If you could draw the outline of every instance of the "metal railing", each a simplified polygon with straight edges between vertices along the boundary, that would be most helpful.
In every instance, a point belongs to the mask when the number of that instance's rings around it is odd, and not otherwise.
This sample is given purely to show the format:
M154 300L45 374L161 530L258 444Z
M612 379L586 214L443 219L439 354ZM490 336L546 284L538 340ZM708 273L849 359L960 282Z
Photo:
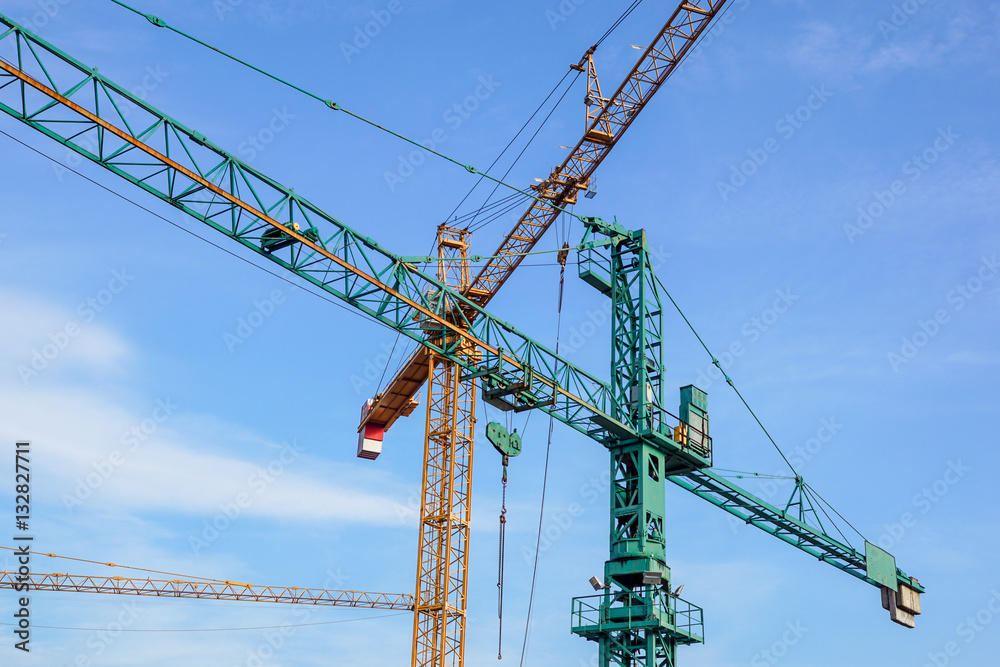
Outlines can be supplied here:
M703 610L690 602L665 593L651 600L622 592L607 595L610 605L604 605L605 595L586 596L574 598L572 604L572 621L573 631L602 631L610 625L640 628L654 626L663 627L680 635L699 642L703 637Z

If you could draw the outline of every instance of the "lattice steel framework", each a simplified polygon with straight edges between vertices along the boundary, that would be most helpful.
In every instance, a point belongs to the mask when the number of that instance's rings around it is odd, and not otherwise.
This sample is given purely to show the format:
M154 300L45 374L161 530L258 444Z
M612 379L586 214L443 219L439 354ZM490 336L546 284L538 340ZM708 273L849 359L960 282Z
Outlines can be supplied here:
M576 202L579 190L588 188L591 176L641 111L665 82L728 0L685 0L679 4L615 93L608 99L599 99L599 113L587 113L591 123L587 131L562 164L555 168L547 179L535 186L543 201L534 201L470 285L469 296L484 306L495 294L541 237L559 216L561 208ZM589 53L577 68L589 68L588 79L592 78L592 61ZM600 90L595 83L588 88Z
M13 62L0 59L0 110L180 211L419 344L498 385L532 385L511 398L520 406L532 405L605 446L640 434L613 416L612 388L419 269L180 123L0 13L0 23L9 28L0 37L0 46L15 54ZM832 536L822 527L794 517L707 468L669 477L670 481L748 523L876 587L882 584L867 574L866 553ZM437 313L439 290L461 306L453 311L462 321L455 323ZM424 327L429 320L455 336L427 338ZM923 588L897 567L898 582ZM461 352L468 346L477 352L475 360Z
M185 598L299 604L393 610L413 610L413 599L411 595L291 587L263 586L227 581L193 581L146 579L85 575L32 573L24 580L20 574L13 572L0 572L0 589L71 592L81 592L175 598ZM28 589L22 588L27 583Z
M573 632L599 644L600 666L674 667L678 644L700 642L700 629L679 628L675 612L677 601L670 595L670 571L665 562L665 486L668 475L686 473L711 465L711 450L707 433L695 433L690 424L676 433L664 433L663 358L663 309L644 234L595 218L586 218L584 244L595 244L583 254L579 267L581 277L612 300L612 337L611 378L617 418L643 436L608 443L611 464L610 549L604 572L605 593L594 610L596 617L584 618L587 597L574 601Z
M524 254L531 251L565 208L577 202L579 192L589 188L593 174L656 93L663 85L726 4L727 0L685 0L680 3L640 57L611 98L602 98L593 59L594 47L588 51L574 69L587 72L588 86L587 126L584 134L565 159L543 182L533 186L538 195L469 285L466 295L480 306L486 306L523 260ZM405 411L426 377L427 351L419 347L374 401L366 419L389 428Z
M411 665L422 667L459 667L464 664L468 578L468 552L471 512L471 483L475 412L476 386L474 381L462 379L462 367L448 358L432 352L429 358L427 385L428 391L425 439L413 639ZM443 225L438 228L438 280L460 292L468 286L468 231L455 229ZM438 313L451 320L462 306L441 293ZM466 345L458 353L473 362L475 351ZM428 331L430 335L449 335L435 328Z
M0 110L301 278L373 319L418 342L426 350L456 367L441 383L454 388L450 400L468 403L470 447L473 391L460 394L461 379L479 378L490 390L486 397L507 400L511 408L540 409L611 450L638 443L692 464L687 471L665 467L666 479L787 543L874 586L905 585L918 592L924 589L891 561L885 569L872 570L866 553L831 535L806 512L792 512L771 505L710 470L699 467L712 453L692 446L689 438L671 439L665 410L655 417L652 429L623 415L614 394L622 388L610 386L489 313L467 296L419 270L412 262L394 254L193 131L0 14L8 29L0 35L0 49L9 57L0 60ZM467 546L468 504L445 517L452 527L462 525ZM448 593L446 607L464 606L464 586ZM439 497L468 482L467 472L442 486ZM636 83L638 88L621 99L639 99L652 88ZM641 107L623 102L626 125ZM684 10L707 20L709 13L689 2ZM695 22L693 18L682 31L689 47ZM452 567L457 550L446 559L451 573L465 570ZM450 476L456 468L457 453L448 465ZM675 58L663 60L664 68L675 66ZM455 443L456 452L467 443ZM428 371L422 381L434 378Z

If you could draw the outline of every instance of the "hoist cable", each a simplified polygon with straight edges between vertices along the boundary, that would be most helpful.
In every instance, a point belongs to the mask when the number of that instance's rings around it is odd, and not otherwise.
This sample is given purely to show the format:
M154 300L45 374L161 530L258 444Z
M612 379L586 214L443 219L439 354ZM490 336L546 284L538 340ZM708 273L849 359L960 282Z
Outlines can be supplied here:
M486 226L499 219L507 217L519 210L523 210L524 204L524 200L519 198L503 207L501 210L494 210L489 215L482 219L480 219L476 225L468 227L470 232L474 233L480 230ZM473 213L473 219L480 213L478 211Z
M810 503L815 503L826 517L831 524L844 541L847 544L851 544L849 539L846 537L837 524L827 512L823 504L816 501L815 499L811 498L807 492L806 488L803 483L803 490L802 492L805 497L810 500ZM819 520L814 507L812 509L813 514L817 516L817 520L822 527L821 521ZM804 516L804 507L802 507L803 514Z
M498 569L498 617L499 621L498 642L498 660L502 660L503 603L505 543L506 517L507 510L506 505L508 456L503 454L502 497L502 504L499 519L499 546Z
M565 80L569 73L569 69L548 94L505 147L498 155L487 170L489 173L497 163L510 148L521 134L540 111ZM450 218L462 205L479 185L483 179L479 178L449 215Z
M540 131L545 125L555 110L561 103L570 90L571 90L577 79L582 72L578 70L574 78L570 83L566 90L543 121L539 127L528 141L517 157L501 178L501 179L506 179L510 172L517 163L520 160L524 153L537 136ZM644 0L634 0L631 6L624 11L623 13L595 44L595 48L598 46L620 26L642 2ZM473 230L474 231L481 229L486 226L489 222L476 226ZM487 203L499 186L497 185L486 199ZM478 183L473 187L462 201L464 202L467 198L478 185ZM505 148L504 153L509 148L510 144ZM571 211L571 208L569 214L576 217ZM524 129L522 126L522 130L517 133L519 134ZM557 89L559 84L558 83L556 87ZM490 168L491 170L493 165L492 164ZM552 93L548 95L551 97ZM531 116L534 117L535 113ZM565 74L563 80L565 80ZM568 212L564 210L563 212Z
M527 149L537 137L539 133L544 127L555 111L560 105L574 85L580 74L578 70L570 84L539 126L514 160L504 173L500 180L506 179L516 164L523 156ZM496 185L491 192L486 201L488 203L500 185ZM481 229L490 223L483 223L473 229L473 231ZM565 212L565 209L559 209Z
M523 667L525 659L528 642L537 576L545 507L547 484L554 424L554 416L550 414L549 424L543 475L538 528L527 611L520 661L520 667ZM558 356L560 344L561 321L565 276L565 255L561 260L560 276L558 294L557 329L555 352Z
M445 219L444 224L451 226L460 226L463 222L470 221L476 214L476 212L471 212L458 216L451 214ZM487 208L491 210L501 206L508 205L514 201L518 201L522 198L517 193L513 193L490 204Z
M730 376L722 369L721 364L708 347L660 279L655 277L657 284L670 301L699 342L712 359L712 363L720 370L727 384L731 387L782 458L797 478L801 478L784 453L735 385ZM803 485L828 507L863 539L867 540L863 534L859 531L829 503L823 499L814 489L803 482ZM841 532L836 523L827 515L837 532ZM820 508L826 515L826 510L820 504ZM842 532L841 536L847 541Z
M857 529L827 501L821 496L818 493L812 486L803 481L803 485L824 504L838 517L842 520L855 532L866 541L868 541L866 537ZM831 522L836 526L831 517Z
M616 30L641 3L644 0L634 0L631 6L625 10L622 14L597 42L596 45L599 45Z

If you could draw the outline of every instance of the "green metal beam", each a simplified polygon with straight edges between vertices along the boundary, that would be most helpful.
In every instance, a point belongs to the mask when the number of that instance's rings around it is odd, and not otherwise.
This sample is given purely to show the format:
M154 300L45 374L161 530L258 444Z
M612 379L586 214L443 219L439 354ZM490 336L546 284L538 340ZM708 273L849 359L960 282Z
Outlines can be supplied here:
M648 441L651 435L619 420L611 387L515 329L309 202L60 50L0 14L0 74L0 110L293 273L376 320L481 376L493 393L504 396L513 408L539 408L608 448L627 440ZM864 554L831 538L824 530L793 518L707 470L695 470L670 480L743 520L875 586L876 582L864 575ZM471 344L481 352L475 363L458 351ZM669 447L672 441L654 431L656 447ZM899 580L910 585L911 580L898 570Z
M671 482L717 506L750 525L754 526L811 555L878 588L882 583L868 576L866 554L832 537L820 526L812 526L793 516L791 512L777 508L710 470L703 469L668 478ZM924 592L925 588L897 567L896 575L899 582Z
M538 406L570 426L602 442L637 433L611 416L613 400L609 386L446 286L301 197L76 60L0 15L0 22L10 28L0 39L0 47L11 44L16 62L0 62L0 109L53 139L375 319L453 361L472 373L488 367L483 380L501 392L505 387L524 385L531 388L507 393L512 406ZM458 351L469 342L481 351L478 366Z

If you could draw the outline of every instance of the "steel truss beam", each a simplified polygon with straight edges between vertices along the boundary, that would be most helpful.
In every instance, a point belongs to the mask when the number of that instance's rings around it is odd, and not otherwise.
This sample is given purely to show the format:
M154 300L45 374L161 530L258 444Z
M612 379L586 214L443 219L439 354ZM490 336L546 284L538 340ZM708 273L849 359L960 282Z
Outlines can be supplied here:
M645 106L666 81L724 6L728 0L692 0L681 2L641 56L613 96L607 99L588 95L593 103L599 99L600 106L588 108L586 132L566 158L545 181L534 187L541 197L532 203L471 283L465 295L485 307L522 261L525 253L530 252L559 216L562 208L576 202L579 190L590 187L593 174ZM427 351L419 347L387 386L386 390L376 396L367 420L389 428L403 414L418 391L426 375ZM589 87L599 91L593 66L593 48L575 68L582 71L586 65Z
M288 587L260 586L234 582L217 582L141 579L99 576L60 574L30 574L25 582L17 572L0 572L0 589L40 591L81 592L176 598L185 598L284 603L408 611L413 609L412 595Z
M0 60L0 109L76 152L288 270L306 281L455 363L469 373L480 369L461 349L475 348L498 386L528 379L536 389L519 397L530 405L552 398L545 411L591 437L614 439L607 426L595 426L594 417L606 419L612 428L630 430L609 416L613 402L609 386L540 344L353 229L112 82L0 15L0 23L11 27L0 39L0 46L13 45L17 64Z
M635 429L613 417L615 403L610 386L526 336L474 303L245 163L7 18L0 14L0 23L8 28L0 40L0 110L299 276L307 283L330 294L494 386L529 385L534 388L513 397L521 405L534 405L606 447L625 439L644 439ZM864 573L865 555L830 536L822 528L807 525L705 469L669 479L683 488L808 553L875 585ZM898 581L923 589L898 569Z
M635 66L611 98L602 101L600 112L587 118L593 118L586 132L561 165L556 167L548 179L535 188L542 196L541 201L534 201L470 285L469 295L484 307L523 260L523 253L530 251L559 215L563 206L575 203L579 189L587 187L594 172L641 111L665 82L728 0L686 0L680 2L666 23L640 57Z

